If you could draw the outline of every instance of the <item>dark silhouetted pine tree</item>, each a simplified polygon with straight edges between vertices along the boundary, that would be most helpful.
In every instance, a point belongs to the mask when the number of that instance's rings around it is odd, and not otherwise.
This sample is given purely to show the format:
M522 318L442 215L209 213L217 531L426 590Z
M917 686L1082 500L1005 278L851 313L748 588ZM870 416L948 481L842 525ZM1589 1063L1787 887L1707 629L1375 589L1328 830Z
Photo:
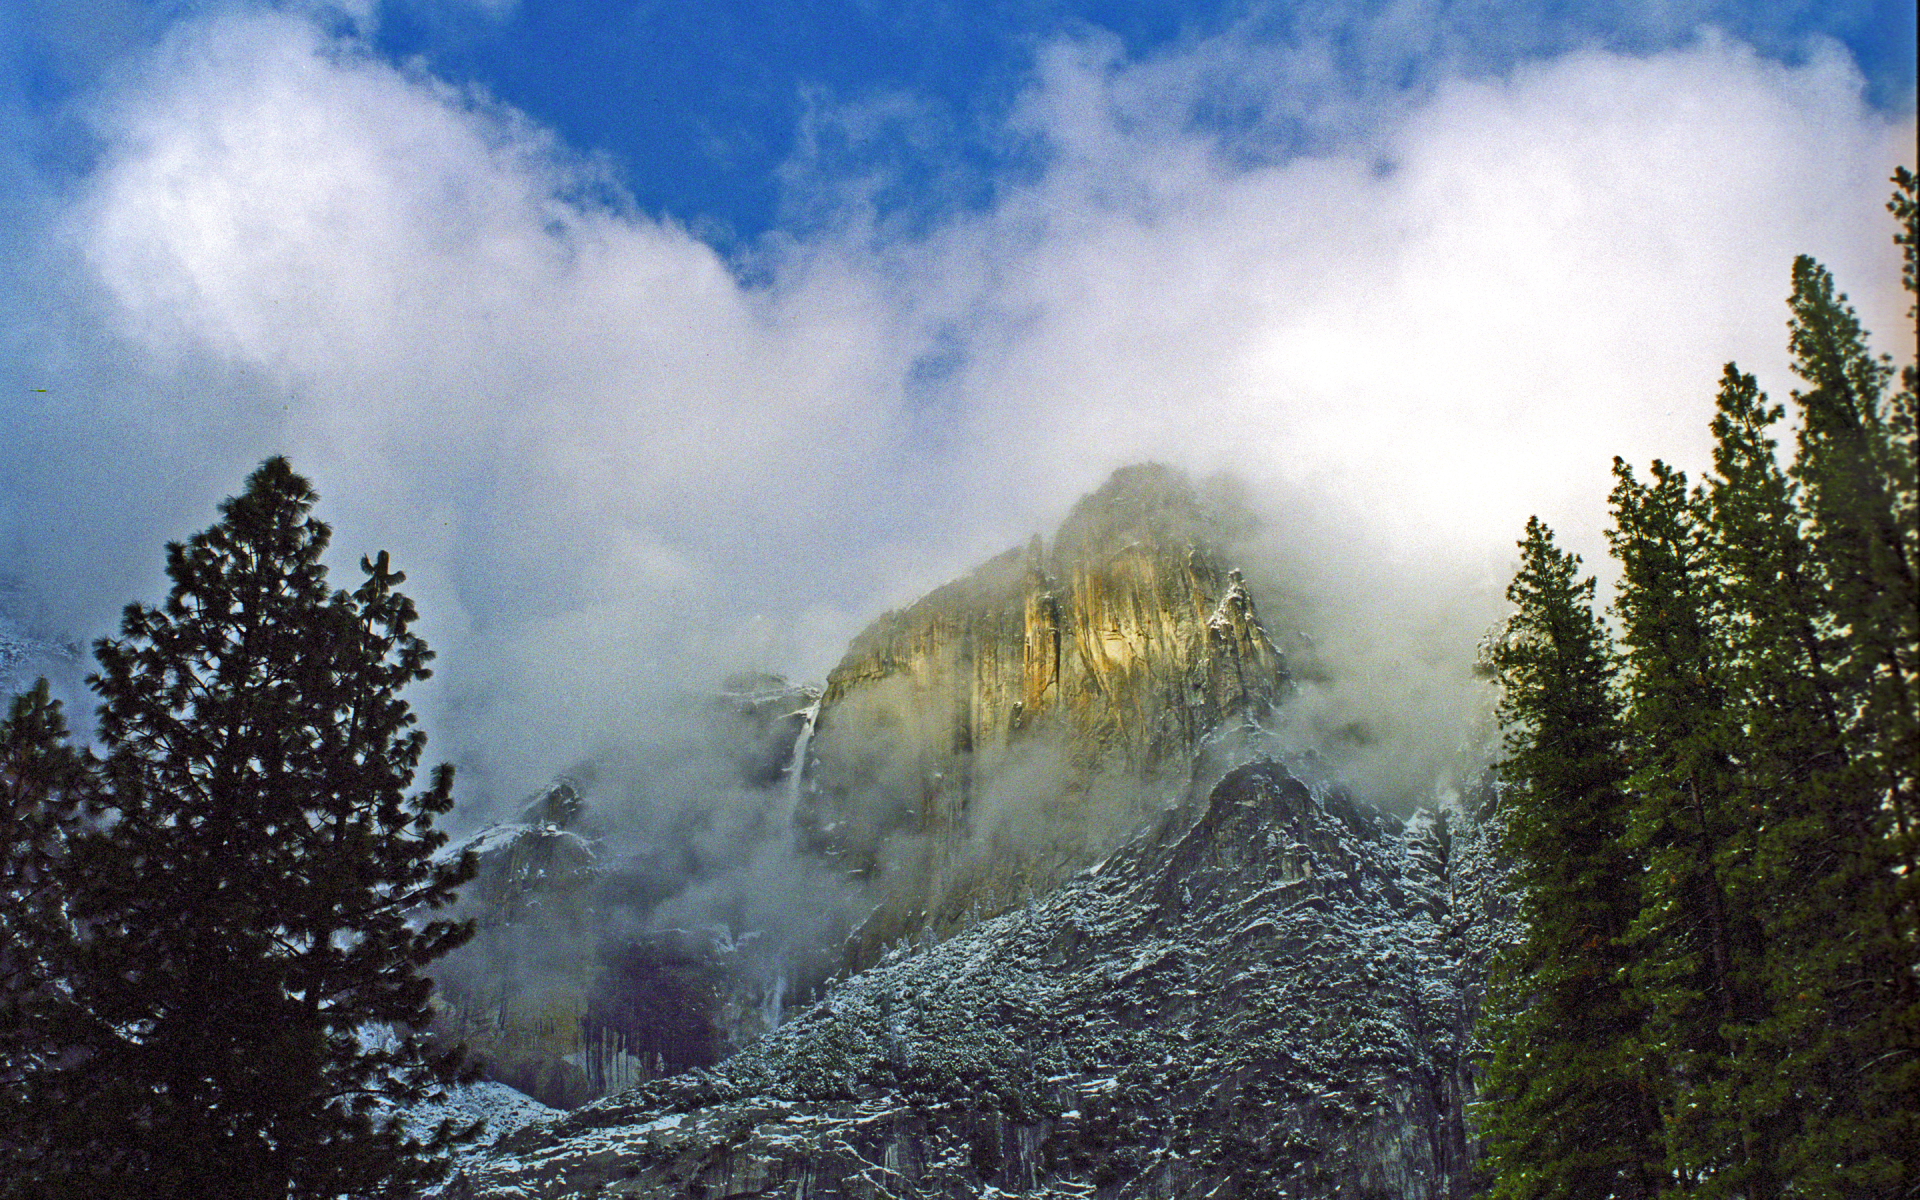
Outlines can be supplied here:
M0 1198L35 1195L42 1179L80 1180L93 1166L67 1151L84 1140L85 1118L68 1074L60 1070L69 1047L81 1039L84 1014L73 1002L67 984L81 950L68 905L72 846L98 811L93 758L70 745L62 709L43 681L14 699L8 718L0 724L0 1012Z
M451 768L436 769L425 791L410 792L425 741L400 690L428 674L429 650L411 628L416 615L384 553L361 564L366 579L355 592L329 591L322 558L330 531L311 515L315 492L279 457L262 464L211 529L167 551L172 590L163 608L128 607L119 637L97 643L102 788L111 815L74 846L70 912L85 939L69 984L89 1023L69 1053L63 1086L86 1099L94 1174L76 1192L186 1198L404 1196L443 1174L452 1127L415 1138L391 1118L392 1106L418 1100L456 1076L455 1055L431 1053L423 1040L431 985L419 969L466 938L468 927L419 915L449 902L471 864L433 861L445 838L432 825L451 805Z

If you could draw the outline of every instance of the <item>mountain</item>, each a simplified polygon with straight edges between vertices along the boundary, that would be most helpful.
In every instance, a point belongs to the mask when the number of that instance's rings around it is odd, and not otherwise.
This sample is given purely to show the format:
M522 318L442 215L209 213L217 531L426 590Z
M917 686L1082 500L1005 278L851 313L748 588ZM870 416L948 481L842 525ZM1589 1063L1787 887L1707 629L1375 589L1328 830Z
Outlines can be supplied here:
M802 844L868 886L875 905L849 945L850 965L869 963L885 946L924 932L938 938L1020 902L1106 854L1124 837L1155 817L1185 788L1202 742L1234 723L1256 723L1287 694L1287 668L1259 620L1252 596L1223 549L1233 516L1199 499L1185 476L1162 465L1124 467L1074 507L1048 545L1035 537L864 630L829 676L802 766L805 781L794 813Z
M527 801L522 812L455 847L479 854L480 874L461 902L480 932L440 968L443 1037L470 1045L488 1077L565 1108L634 1083L714 1063L779 1024L784 1006L836 974L866 966L904 939L944 937L1052 887L1161 816L1190 784L1199 752L1257 724L1286 696L1289 676L1242 579L1225 561L1233 514L1201 499L1183 474L1152 464L1126 468L1076 505L1047 545L1036 537L861 632L819 690L765 674L735 675L689 716L698 733L674 761L641 765L670 779L679 805L725 793L739 816L735 838L789 864L776 873L840 876L857 901L824 914L825 936L759 929L739 912L702 912L678 899L711 883L712 865L677 862L676 836L711 838L696 810L616 849L595 830L619 816L619 783L599 764Z
M757 911L847 896L854 902L801 940L765 931L734 909L690 921L713 877L671 870L673 824L635 855L583 833L585 884L568 835L594 824L588 809L544 802L475 843L498 861L482 869L482 967L448 991L469 1031L514 1028L484 1045L493 1079L532 1078L539 1099L576 1110L471 1157L447 1197L955 1195L1459 1197L1472 1190L1469 1039L1487 953L1503 922L1485 825L1468 813L1424 811L1405 824L1334 787L1328 767L1305 750L1271 758L1291 675L1230 555L1238 519L1174 471L1150 465L1124 469L1074 507L1052 538L1019 545L859 633L818 691L771 676L735 677L710 709L707 781L730 779L743 833L772 890ZM826 873L829 889L787 894L783 880Z
M1474 1150L1464 1107L1472 1092L1467 1046L1485 953L1499 931L1485 826L1456 812L1403 823L1327 786L1311 787L1271 761L1245 765L1098 864L1032 901L914 953L901 950L832 988L821 1002L721 1064L644 1085L510 1135L465 1168L443 1193L459 1200L562 1200L590 1196L949 1196L1449 1198L1471 1194Z

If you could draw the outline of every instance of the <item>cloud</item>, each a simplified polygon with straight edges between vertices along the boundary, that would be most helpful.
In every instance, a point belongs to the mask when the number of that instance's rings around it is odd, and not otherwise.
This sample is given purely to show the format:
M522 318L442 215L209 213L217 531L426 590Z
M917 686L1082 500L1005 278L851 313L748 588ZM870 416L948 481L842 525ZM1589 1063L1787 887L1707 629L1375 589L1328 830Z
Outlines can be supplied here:
M185 380L213 363L244 375L176 402L223 460L285 449L318 480L341 530L394 545L442 641L482 654L536 695L619 694L622 663L644 684L676 674L660 661L686 653L684 636L726 639L704 608L766 599L731 596L734 569L753 577L770 556L792 571L806 556L781 551L820 525L817 517L886 458L884 411L874 404L899 366L869 282L829 267L812 272L800 297L739 286L723 261L684 231L605 204L605 178L512 113L475 96L385 65L293 16L229 16L177 30L137 82L103 108L104 158L63 227L117 347L159 380ZM228 481L195 470L202 513ZM112 459L91 464L111 491L125 483ZM148 398L136 384L120 403L138 415ZM179 468L197 467L190 452L167 454Z
M1716 35L1658 54L1579 51L1496 74L1445 76L1407 105L1345 108L1323 46L1303 37L1277 51L1232 31L1136 63L1094 33L1049 43L1007 132L1037 146L1039 167L985 207L920 230L872 226L860 207L727 261L681 226L635 213L603 167L489 97L377 59L356 39L287 12L227 9L181 24L86 107L99 152L76 189L51 189L18 239L24 276L8 283L7 421L25 433L0 450L0 549L52 613L91 632L125 599L158 597L159 541L201 528L255 460L283 450L319 482L343 555L392 548L443 658L428 704L437 752L460 758L475 789L511 795L670 710L727 669L760 664L818 677L860 623L1040 528L1119 463L1146 458L1241 474L1264 500L1277 538L1310 527L1322 555L1367 555L1354 578L1423 578L1435 561L1493 588L1527 513L1539 510L1595 558L1609 457L1663 455L1698 466L1718 365L1733 356L1784 392L1783 300L1793 253L1822 256L1893 346L1900 312L1883 181L1914 132L1867 107L1856 72L1832 47L1787 67ZM1261 119L1217 120L1227 77ZM1285 154L1245 152L1287 128L1318 130ZM910 104L873 117L915 128Z
M993 463L1051 455L1062 442L1086 448L1096 463L1166 452L1262 478L1313 479L1413 535L1472 546L1538 507L1564 519L1595 494L1611 453L1699 458L1713 374L1728 356L1779 375L1787 262L1804 249L1831 262L1886 329L1897 311L1888 227L1872 218L1908 132L1865 113L1849 66L1832 53L1796 70L1763 61L1735 44L1709 39L1689 50L1642 58L1583 52L1494 81L1452 83L1358 153L1294 158L1279 166L1237 170L1202 136L1138 126L1136 81L1095 54L1052 64L1026 118L1057 138L1056 164L1046 179L931 251L941 271L973 275L963 297L991 349L970 357L971 430L957 441Z

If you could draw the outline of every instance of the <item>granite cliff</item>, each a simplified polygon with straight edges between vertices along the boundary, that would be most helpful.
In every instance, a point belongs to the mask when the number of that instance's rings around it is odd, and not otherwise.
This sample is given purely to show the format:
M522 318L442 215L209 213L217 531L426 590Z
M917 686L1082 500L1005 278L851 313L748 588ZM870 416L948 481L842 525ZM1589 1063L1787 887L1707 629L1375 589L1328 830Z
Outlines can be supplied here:
M777 1024L784 980L766 969L769 950L724 913L696 922L659 920L659 906L701 875L701 864L688 862L676 828L637 851L631 838L608 834L618 815L590 807L588 796L599 782L588 776L558 781L525 801L513 815L445 848L445 857L472 850L479 872L463 893L456 915L476 922L476 937L437 966L436 1031L446 1043L465 1043L487 1079L509 1085L545 1104L567 1109L640 1081L716 1062ZM699 741L689 752L707 767L695 777L755 800L750 816L761 841L783 837L790 810L788 777L794 744L819 693L772 675L729 678L718 693L695 705L689 721Z
M1164 809L1189 781L1202 742L1235 723L1256 723L1285 696L1288 672L1260 622L1252 596L1222 551L1229 520L1199 499L1183 474L1148 463L1123 469L1075 506L1048 545L1035 537L864 630L828 677L808 751L795 817L803 844L872 887L876 905L849 945L850 963L859 966L899 939L921 933L942 936L1012 906L1094 861Z
M443 978L449 1036L468 1041L493 1077L561 1107L719 1063L780 1026L789 1006L806 1004L824 984L1034 903L1144 830L1169 830L1176 804L1192 807L1215 778L1263 749L1262 725L1290 692L1288 670L1227 550L1235 519L1167 467L1127 467L1074 507L1053 537L1016 547L860 633L819 691L770 676L736 676L705 709L712 771L691 778L721 781L749 800L756 815L742 827L807 872L824 868L849 882L857 902L814 944L762 940L750 921L691 927L682 915L663 922L675 880L699 879L675 865L672 829L620 857L594 838L582 791L565 784L532 801L518 819L477 836L483 869L467 900L483 931Z

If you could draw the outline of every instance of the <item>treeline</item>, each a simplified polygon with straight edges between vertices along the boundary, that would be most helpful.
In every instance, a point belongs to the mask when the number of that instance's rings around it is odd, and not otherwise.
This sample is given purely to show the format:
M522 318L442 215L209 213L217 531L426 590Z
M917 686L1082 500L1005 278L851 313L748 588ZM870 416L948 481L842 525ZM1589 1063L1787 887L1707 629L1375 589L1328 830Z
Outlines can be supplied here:
M1657 460L1644 477L1616 458L1609 546L1621 572L1609 620L1594 611L1594 582L1537 518L1529 523L1509 596L1516 610L1487 648L1505 734L1505 840L1516 866L1525 938L1497 959L1480 1033L1488 1048L1479 1114L1495 1198L1558 1197L1909 1197L1920 1195L1920 745L1920 591L1916 591L1916 403L1920 371L1877 355L1826 268L1804 256L1793 264L1789 332L1797 389L1789 412L1729 363L1716 398L1713 470L1700 484ZM1905 288L1919 297L1915 175L1902 167L1892 181ZM1792 456L1783 464L1775 431L1792 433Z
M473 872L469 857L440 860L435 818L451 808L451 768L439 767L422 790L410 791L425 742L400 691L428 674L429 653L386 553L361 562L364 578L353 592L330 589L322 559L330 531L310 514L316 498L310 485L278 457L260 467L210 530L166 549L173 590L163 607L129 606L119 637L98 642L99 752L75 746L44 683L14 701L0 728L0 1198L7 1200L234 1200L406 1196L447 1174L449 1146L472 1129L408 1129L396 1113L459 1077L458 1052L433 1052L424 1038L431 984L419 969L470 935L470 925L429 918Z

